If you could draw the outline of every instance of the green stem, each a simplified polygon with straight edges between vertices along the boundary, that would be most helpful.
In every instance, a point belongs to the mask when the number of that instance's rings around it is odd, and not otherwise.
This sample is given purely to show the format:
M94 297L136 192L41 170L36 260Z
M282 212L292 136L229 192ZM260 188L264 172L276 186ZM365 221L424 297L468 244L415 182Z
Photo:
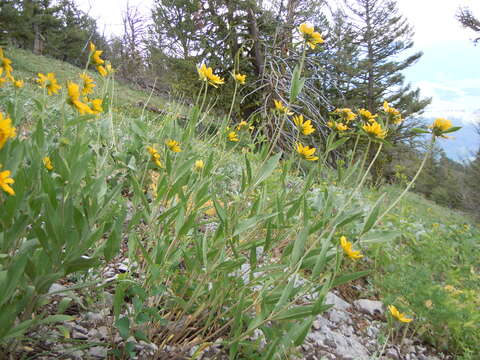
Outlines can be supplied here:
M350 160L349 166L351 167L353 163L353 159L354 159L357 147L359 142L360 136L360 134L357 134L356 139L352 153Z
M429 148L424 157L420 166L417 171L415 175L407 186L404 190L399 196L387 209L381 216L380 215L374 224L375 227L393 208L394 208L403 197L410 189L420 174L427 160L433 149L433 148L435 141L435 137L433 134L430 142L429 147Z
M235 81L235 85L234 92L230 108L227 119L228 123L230 120L230 119L233 109L235 102L238 87L238 83L239 82Z

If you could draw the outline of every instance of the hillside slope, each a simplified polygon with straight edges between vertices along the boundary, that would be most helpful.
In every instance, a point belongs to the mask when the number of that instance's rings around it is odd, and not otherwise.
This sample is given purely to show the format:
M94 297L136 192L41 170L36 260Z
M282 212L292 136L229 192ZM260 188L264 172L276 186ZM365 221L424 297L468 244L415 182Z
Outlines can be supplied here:
M19 135L9 130L0 149L0 185L0 290L0 346L10 358L177 358L286 359L315 357L369 359L478 359L480 338L480 270L478 261L480 231L466 215L444 208L409 192L388 215L377 219L403 191L398 185L369 189L367 171L355 160L351 166L332 170L294 150L284 154L256 141L249 124L230 124L227 119L218 122L216 132L200 131L198 125L207 117L200 105L189 109L153 96L149 103L170 110L164 114L145 112L133 104L147 100L150 95L94 76L97 85L92 96L104 99L106 108L95 115L80 115L65 91L66 80L78 81L79 68L12 48L5 53L13 59L14 77L27 80L24 88L15 90L10 83L0 89L0 112L11 117ZM48 96L33 82L36 72L56 72L63 89L62 95ZM185 114L186 123L180 123L176 114ZM1 122L2 129L11 130L7 121ZM401 314L386 307L394 305Z

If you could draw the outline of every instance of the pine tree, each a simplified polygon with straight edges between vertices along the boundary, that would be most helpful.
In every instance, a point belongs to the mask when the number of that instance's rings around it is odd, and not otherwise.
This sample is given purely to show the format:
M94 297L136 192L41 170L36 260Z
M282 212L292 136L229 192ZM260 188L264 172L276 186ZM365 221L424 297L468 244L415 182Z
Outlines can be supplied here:
M377 111L385 99L401 111L404 117L421 112L430 103L431 99L421 99L418 90L412 90L410 85L406 84L402 71L414 64L423 54L419 52L401 59L401 55L413 47L413 30L404 17L399 14L394 0L355 0L355 3L345 1L351 17L350 21L356 32L356 42L360 49L360 61L358 65L358 71L354 80L355 96L361 106L373 112Z

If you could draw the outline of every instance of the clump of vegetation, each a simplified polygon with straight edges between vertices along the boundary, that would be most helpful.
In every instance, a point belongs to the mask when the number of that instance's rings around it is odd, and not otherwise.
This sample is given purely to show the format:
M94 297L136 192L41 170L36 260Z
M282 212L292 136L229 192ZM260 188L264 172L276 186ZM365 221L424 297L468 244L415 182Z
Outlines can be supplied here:
M34 327L72 320L65 312L71 299L52 307L52 285L63 280L79 291L105 285L100 275L102 268L118 256L129 258L127 271L113 280L113 326L126 343L119 349L112 343L111 354L120 357L136 354L131 338L152 341L162 346L204 347L219 340L231 358L263 358L286 357L304 340L316 316L326 311L325 296L330 289L371 273L367 262L358 269L368 245L386 234L379 229L414 183L428 159L427 153L413 178L397 196L386 203L384 194L376 202L365 204L360 196L378 157L389 144L387 136L403 122L400 113L386 102L378 114L345 108L332 112L329 123L330 130L323 143L313 136L319 129L296 111L305 82L305 60L309 50L324 42L312 25L302 24L299 28L301 55L295 65L288 93L275 99L263 122L232 121L232 114L238 90L248 79L236 64L228 80L203 63L197 70L201 88L183 123L173 114L151 115L144 111L137 117L119 116L115 109L115 70L102 57L102 51L91 43L86 68L62 83L54 73L40 73L30 85L16 78L11 59L1 52L2 75L0 135L0 204L2 211L0 218L0 342L10 354L17 354L23 336ZM229 113L212 124L210 96L230 80L234 88ZM447 119L438 119L428 128L414 130L431 136L430 150L438 137L457 130ZM391 315L404 324L412 319L405 310L420 312L415 306L388 295ZM350 141L354 147L336 169L329 164L331 154ZM36 94L30 101L20 94L28 87L36 87ZM100 75L98 82L88 70L92 64ZM469 346L477 333L467 334L464 346ZM441 331L433 321L431 332Z

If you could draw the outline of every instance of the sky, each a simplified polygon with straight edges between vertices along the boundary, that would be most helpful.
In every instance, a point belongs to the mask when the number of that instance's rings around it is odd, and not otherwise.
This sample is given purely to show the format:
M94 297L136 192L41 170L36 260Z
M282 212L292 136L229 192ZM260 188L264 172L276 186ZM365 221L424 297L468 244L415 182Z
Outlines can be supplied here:
M433 97L432 104L425 110L424 117L429 119L439 117L449 118L457 125L465 127L447 148L449 152L456 152L453 157L460 158L475 150L479 143L480 139L475 137L472 124L480 122L480 43L476 47L472 41L474 34L467 29L463 28L455 18L455 14L460 6L467 6L480 18L480 0L397 0L397 5L401 14L407 18L415 31L414 40L415 44L414 51L423 51L424 55L416 64L404 71L406 81L411 83L414 88L420 88L423 96ZM138 6L143 13L148 15L153 0L76 0L82 10L89 12L90 16L98 20L100 31L109 34L120 34L122 13L128 3L133 6ZM461 137L469 137L463 143Z

